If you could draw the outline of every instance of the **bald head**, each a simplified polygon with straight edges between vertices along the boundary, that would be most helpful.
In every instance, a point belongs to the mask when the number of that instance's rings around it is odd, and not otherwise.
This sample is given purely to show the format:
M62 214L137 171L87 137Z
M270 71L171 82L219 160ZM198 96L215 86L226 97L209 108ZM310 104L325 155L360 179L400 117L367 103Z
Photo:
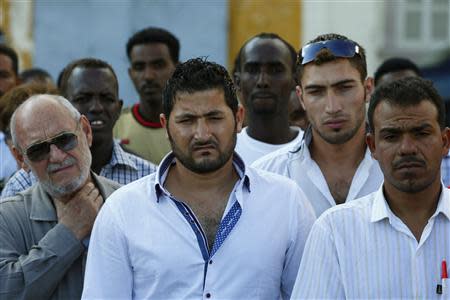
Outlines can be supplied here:
M75 192L88 180L92 159L89 147L92 143L92 130L86 117L82 115L63 97L54 95L40 94L31 97L18 107L12 117L10 125L13 142L13 154L22 167L31 170L38 179L44 190L53 197L60 198Z
M16 109L11 118L10 125L12 139L14 147L21 149L21 143L20 138L22 132L25 132L32 127L43 127L56 118L63 118L69 121L71 118L76 123L80 118L80 114L76 108L66 99L62 96L45 94L39 94L31 97L23 103Z

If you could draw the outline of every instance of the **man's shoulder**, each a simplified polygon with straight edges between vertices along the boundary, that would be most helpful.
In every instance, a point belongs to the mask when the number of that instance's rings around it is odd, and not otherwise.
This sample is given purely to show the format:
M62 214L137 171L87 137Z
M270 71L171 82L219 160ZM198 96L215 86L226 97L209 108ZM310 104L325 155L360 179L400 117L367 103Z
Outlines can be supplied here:
M135 203L144 201L148 201L149 197L150 199L154 193L154 188L156 173L154 173L147 176L138 179L132 182L122 186L117 187L108 198L108 206L121 207L131 207L130 202Z
M117 121L116 122L115 127L114 125L115 130L119 129L123 127L129 126L134 123L133 122L132 107L125 107L127 108L123 108Z
M262 169L256 168L250 165L247 169L247 173L250 177L252 190L257 189L263 192L270 188L271 189L275 189L281 192L286 192L293 188L296 189L298 188L298 185L291 179L287 177L280 174Z
M31 202L33 199L33 195L36 195L35 191L37 188L37 184L36 184L24 190L17 193L17 194L0 199L0 214L4 218L10 219L13 218L27 218L27 212L31 206Z
M338 224L347 224L366 223L370 222L371 214L376 195L379 191L375 191L363 197L338 205L332 207L328 209L318 218L317 223L322 224L327 223L334 227L339 227L343 228L345 227Z
M100 175L96 175L96 177L95 177L99 184L101 185L105 192L105 196L109 196L113 192L118 189L122 186L121 184L117 182Z
M125 150L123 150L123 155L132 162L138 170L142 170L143 174L141 175L144 176L150 174L156 171L157 166L151 162L147 160L146 160L139 156L135 154L129 152Z
M132 112L132 106L130 106L123 108L121 111L121 112L120 116L130 115Z
M255 161L252 165L252 167L259 169L265 170L281 174L285 173L284 171L290 161L295 160L300 158L300 152L303 145L301 142L289 145L288 145L264 156Z

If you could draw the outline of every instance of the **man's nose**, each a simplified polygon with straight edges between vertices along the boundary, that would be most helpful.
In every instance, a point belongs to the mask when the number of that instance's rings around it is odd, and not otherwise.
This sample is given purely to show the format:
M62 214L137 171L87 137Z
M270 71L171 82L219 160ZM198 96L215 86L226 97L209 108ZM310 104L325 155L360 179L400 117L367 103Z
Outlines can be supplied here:
M61 163L66 158L67 154L67 153L56 146L57 145L52 144L51 146L50 144L49 158L49 162L54 163Z
M405 134L401 137L399 149L399 153L402 155L410 155L417 154L417 147L416 142L414 138L408 134Z
M195 134L195 139L198 140L207 140L209 139L211 134L209 125L208 124L206 121L201 119L202 120L198 120L196 127Z
M156 72L155 72L154 68L150 67L152 66L147 65L144 70L144 77L145 79L151 81L149 80L154 80L156 76Z
M342 106L341 99L337 96L331 91L327 91L326 96L326 104L325 111L330 114L333 114L338 112L342 110Z
M101 96L95 96L94 98L93 96L92 102L89 109L91 113L92 112L96 112L99 113L103 112L104 108L102 102Z
M269 87L269 76L266 71L262 70L261 69L258 75L257 82L257 87L260 88L265 88Z

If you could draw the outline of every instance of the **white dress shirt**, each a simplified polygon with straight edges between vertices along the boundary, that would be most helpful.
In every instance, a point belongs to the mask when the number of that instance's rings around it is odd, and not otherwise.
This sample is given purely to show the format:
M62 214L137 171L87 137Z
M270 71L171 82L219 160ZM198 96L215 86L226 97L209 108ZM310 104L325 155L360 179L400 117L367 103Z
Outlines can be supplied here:
M105 204L96 220L91 237L87 262L83 299L209 299L270 299L289 298L293 287L306 239L315 218L314 211L297 185L292 181L277 175L245 167L241 159L234 154L234 166L240 177L231 193L211 252L209 252L205 235L196 217L187 205L173 197L164 187L164 182L170 167L175 161L171 152L161 163L157 172L125 186L112 195Z
M384 197L382 188L366 197L330 209L319 218L314 225L306 245L300 269L292 295L292 299L427 299L450 299L450 292L445 295L437 295L436 288L440 280L442 260L450 261L450 191L443 186L437 208L425 227L419 242L415 238L410 230L390 209Z
M287 143L281 144L271 144L260 141L253 138L248 135L247 131L248 127L245 127L237 136L237 141L235 150L248 166L258 159L266 155L284 147L294 145L300 143L303 137L303 130L298 127L292 127L290 128L298 132L297 136L291 141Z
M286 147L265 156L254 162L252 166L256 168L276 173L287 177L296 181L311 203L317 216L320 216L326 209L337 205L330 191L324 175L316 162L311 157L309 148L312 138L311 130L308 129L302 142L296 144L291 147ZM372 158L370 150L367 148L363 159L360 163L353 177L345 203L346 202L362 197L377 190L380 186L383 180L383 175L377 161Z

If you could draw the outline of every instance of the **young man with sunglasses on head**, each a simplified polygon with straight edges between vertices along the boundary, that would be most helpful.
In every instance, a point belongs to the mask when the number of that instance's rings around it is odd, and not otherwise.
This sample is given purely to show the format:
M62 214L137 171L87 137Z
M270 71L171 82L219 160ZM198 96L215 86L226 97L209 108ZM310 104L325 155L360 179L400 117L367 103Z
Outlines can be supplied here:
M281 174L295 180L308 197L318 216L331 207L363 196L376 190L382 182L382 175L377 162L371 156L365 142L366 129L365 108L373 88L372 78L366 78L367 72L365 50L355 42L341 35L335 34L327 34L319 36L302 48L297 64L298 79L297 94L309 120L310 125L302 142L290 148L285 148L264 157L254 163L255 167Z
M92 157L89 148L92 142L92 130L86 117L82 115L63 97L43 94L32 97L19 106L13 115L10 124L14 154L19 162L31 170L38 179L38 183L13 197L3 199L0 203L0 287L0 295L8 299L80 299L83 283L84 265L91 230L95 219L103 202L119 185L90 171Z

